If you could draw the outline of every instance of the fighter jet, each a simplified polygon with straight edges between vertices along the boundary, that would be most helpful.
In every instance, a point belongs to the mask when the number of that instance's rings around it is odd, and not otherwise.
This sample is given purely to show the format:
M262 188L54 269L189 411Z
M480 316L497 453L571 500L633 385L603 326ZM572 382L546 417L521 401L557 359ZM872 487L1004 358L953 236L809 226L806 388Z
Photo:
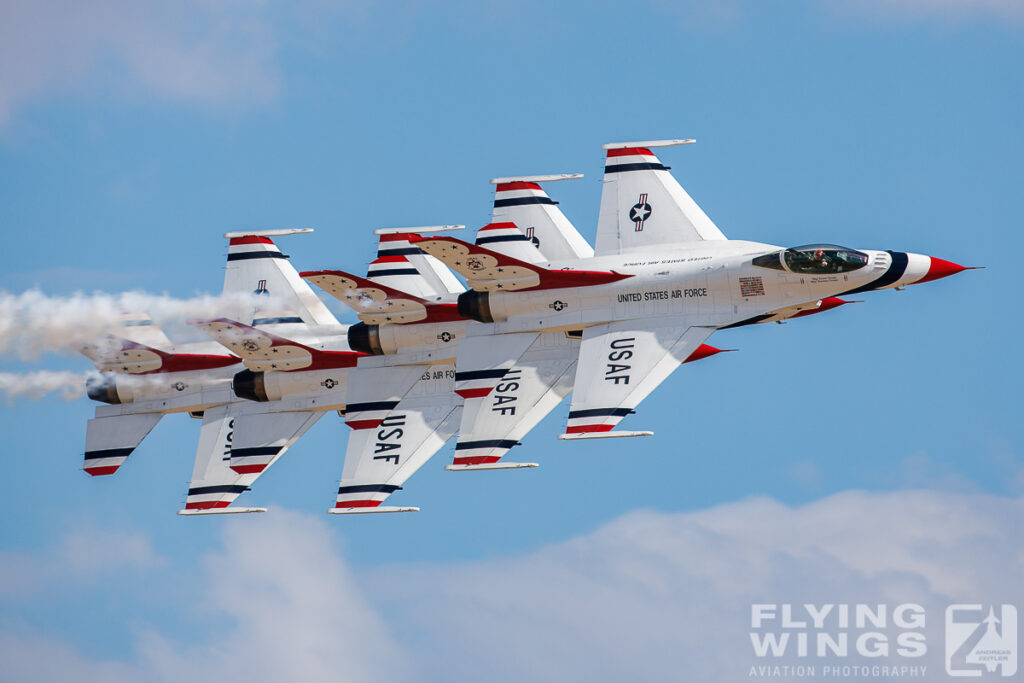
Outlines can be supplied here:
M211 344L176 346L143 314L127 315L117 334L82 349L104 375L87 386L89 397L111 405L96 408L96 417L88 422L84 471L95 476L113 474L165 414L183 412L202 420L193 473L183 514L207 514L215 512L255 512L263 508L227 507L323 415L321 411L293 409L287 413L236 399L231 390L232 378L241 368L239 355L198 352ZM227 297L253 292L250 318L260 330L272 330L309 338L313 331L337 336L345 330L290 265L270 237L311 232L308 228L230 233L223 293Z
M380 506L381 502L394 492L454 434L459 419L452 413L461 406L452 392L454 366L444 369L443 360L454 361L454 352L440 353L433 348L452 344L459 332L448 323L468 323L456 313L455 296L464 289L445 266L406 241L407 229L379 229L380 248L365 278L338 271L326 271L313 278L359 312L361 318L390 327L392 322L425 322L400 340L404 349L416 348L418 352L380 361L362 354L368 335L353 335L351 327L341 339L362 340L347 347L355 351L324 351L225 318L193 322L242 359L247 368L234 376L235 395L256 402L278 402L284 406L273 410L286 411L298 404L315 411L339 410L352 430L347 444L344 467L332 513L354 513L408 511L416 508ZM420 231L462 229L458 225L416 229ZM401 292L389 285L400 286L417 294ZM396 292L401 299L388 298Z
M645 436L648 430L614 430L620 421L719 329L793 316L819 308L832 297L926 282L963 271L965 267L929 256L897 251L863 250L822 243L788 248L741 240L729 240L687 194L651 149L691 143L693 139L605 144L607 156L594 257L531 262L447 236L410 237L411 242L464 276L470 289L458 297L458 312L485 325L469 327L466 339L459 341L456 390L492 393L510 369L544 334L561 333L581 339L567 428L561 439ZM560 377L545 378L551 387Z
M359 484L367 494L370 485L382 487L373 498L356 500L361 507L377 507L394 488L393 473L401 471L405 477L428 460L453 433L461 421L454 463L446 468L453 471L532 468L536 463L497 462L571 391L572 369L578 356L579 338L559 333L546 334L511 367L490 398L470 385L479 378L455 375L456 341L465 337L468 325L479 325L457 314L454 296L418 297L335 269L300 274L357 311L362 322L348 329L350 347L384 358L360 360L360 367L397 367L426 363L422 378L411 373L402 378L399 370L389 370L395 377L386 384L374 380L367 383L351 381L350 391L364 392L360 404L392 407L369 417L348 412L349 425L403 424L403 444L375 443L382 452L394 446L391 459L349 445L346 468L361 458L382 461L363 469ZM493 222L478 231L476 243L534 261L543 261L547 253L577 258L590 256L593 251L538 183L577 178L580 173L493 179L496 186ZM406 421L411 413L423 416L410 405L414 401L422 406L446 408L418 425L417 437L407 435ZM705 345L687 360L707 357L720 350ZM403 252L409 254L408 235L393 234ZM428 378L438 384L429 392L422 387ZM347 508L352 499L341 497L336 505ZM524 234L513 221L530 226ZM459 400L451 403L453 389Z

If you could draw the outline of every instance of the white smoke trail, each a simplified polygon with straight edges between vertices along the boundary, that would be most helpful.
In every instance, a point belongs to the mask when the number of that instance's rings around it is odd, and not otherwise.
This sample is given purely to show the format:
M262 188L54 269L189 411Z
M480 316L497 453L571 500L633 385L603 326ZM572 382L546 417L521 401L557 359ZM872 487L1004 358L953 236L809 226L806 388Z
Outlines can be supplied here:
M0 393L10 402L18 398L27 398L31 400L38 400L53 392L60 392L62 398L69 401L74 400L84 395L86 382L89 375L95 373L79 373L67 371L44 371L24 373L0 373Z
M145 312L160 326L181 326L190 318L226 317L248 322L258 301L261 307L270 304L266 297L259 299L250 293L227 296L202 296L186 299L178 299L165 295L153 295L138 291L115 294L100 293L88 294L79 292L69 296L49 296L36 289L17 294L0 291L0 354L11 354L27 360L49 351L73 351L118 327L125 313Z

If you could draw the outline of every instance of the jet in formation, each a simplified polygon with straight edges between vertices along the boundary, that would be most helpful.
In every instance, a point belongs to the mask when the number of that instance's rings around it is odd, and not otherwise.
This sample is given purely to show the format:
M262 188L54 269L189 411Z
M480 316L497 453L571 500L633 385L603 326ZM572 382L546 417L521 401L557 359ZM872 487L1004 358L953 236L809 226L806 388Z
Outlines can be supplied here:
M110 334L83 349L101 374L87 386L89 397L102 403L87 428L84 471L97 476L114 474L165 413L186 413L201 421L194 467L182 515L264 511L233 503L326 412L337 411L350 429L341 475L331 514L414 511L417 507L382 505L450 439L457 435L450 471L533 468L537 463L507 461L504 456L571 393L564 440L648 436L649 430L616 428L676 367L720 352L706 343L714 332L752 324L790 320L830 310L851 302L843 297L927 282L966 270L955 263L915 253L851 248L825 243L788 247L726 238L651 150L692 143L691 139L608 144L596 238L592 248L542 187L548 183L582 177L576 174L496 178L492 222L479 229L472 243L450 235L458 226L378 230L379 248L365 276L337 269L296 272L272 239L309 230L230 232L224 295L256 294L244 320L222 317L189 321L218 344L175 346L144 312L130 312ZM343 326L310 286L354 309L360 322Z

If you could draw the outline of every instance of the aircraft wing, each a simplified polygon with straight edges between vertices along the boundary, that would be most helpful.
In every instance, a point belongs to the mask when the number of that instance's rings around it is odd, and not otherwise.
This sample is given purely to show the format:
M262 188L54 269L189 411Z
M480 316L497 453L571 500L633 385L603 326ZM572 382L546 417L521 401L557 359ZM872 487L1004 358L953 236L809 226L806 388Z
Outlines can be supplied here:
M246 367L255 372L275 370L284 371L314 369L333 367L354 367L360 354L355 352L320 350L226 318L206 320L189 320L190 324L203 330L218 342L241 357Z
M271 412L261 403L259 412L250 409L248 404L234 403L205 410L192 478L189 487L185 509L178 514L206 514L212 512L262 512L261 508L230 507L238 496L249 489L268 467L283 455L324 413L311 411Z
M456 390L465 400L453 464L447 470L500 469L535 466L531 463L498 463L503 456L564 399L572 391L573 373L581 342L560 332L550 333L532 333L469 337L459 342L457 360Z
M161 419L163 413L131 414L103 416L98 415L87 422L86 447L84 458L84 471L93 476L111 475L115 472Z
M643 324L634 320L604 324L584 329L576 372L574 393L565 434L561 438L591 438L597 436L632 436L649 434L649 432L611 432L615 425L626 415L632 413L642 400L694 353L713 332L714 328L690 326L683 318L671 316Z
M426 252L434 256L467 279L467 285L477 291L520 291L550 289L604 284L621 280L633 276L610 271L553 270L494 251L447 236L410 237L410 241Z
M382 507L381 503L402 486L457 430L462 403L452 390L456 369L451 365L418 365L385 368L357 368L350 377L346 422L353 430L347 444L344 466L333 513L395 512L414 510L418 508Z
M399 324L419 322L446 322L462 319L455 304L438 304L379 283L339 270L304 271L301 276L317 285L356 311L360 320L368 324Z
M660 246L707 240L725 240L724 235L679 184L650 148L691 143L695 140L657 141L607 144L607 156L595 247L595 255L621 254L638 248L651 249Z

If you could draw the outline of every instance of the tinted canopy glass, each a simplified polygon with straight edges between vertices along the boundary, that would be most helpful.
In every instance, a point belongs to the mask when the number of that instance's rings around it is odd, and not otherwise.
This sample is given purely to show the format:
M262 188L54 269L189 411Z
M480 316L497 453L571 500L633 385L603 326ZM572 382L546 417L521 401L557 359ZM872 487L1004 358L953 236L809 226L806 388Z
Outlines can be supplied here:
M856 270L868 264L868 255L862 252L831 244L811 244L787 249L784 253L784 260L787 268L796 273L809 274L841 273Z

